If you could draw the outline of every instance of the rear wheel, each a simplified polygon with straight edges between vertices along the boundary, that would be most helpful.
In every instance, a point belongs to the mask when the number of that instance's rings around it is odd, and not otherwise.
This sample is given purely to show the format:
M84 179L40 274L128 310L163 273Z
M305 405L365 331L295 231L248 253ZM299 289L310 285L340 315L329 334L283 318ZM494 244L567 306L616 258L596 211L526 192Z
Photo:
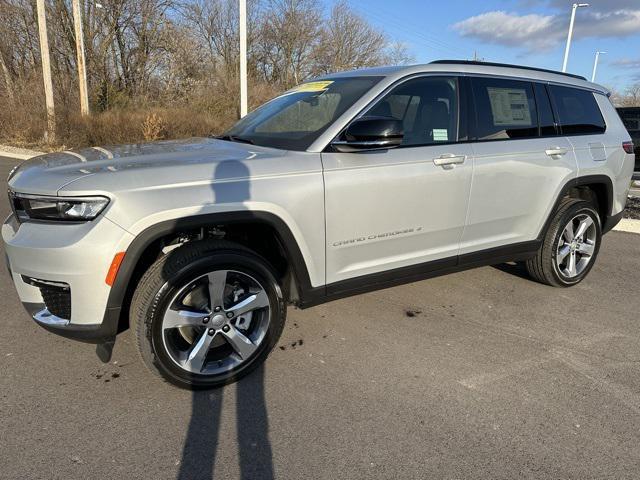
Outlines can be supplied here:
M570 198L563 201L557 211L545 235L543 243L535 257L526 262L526 267L530 275L539 282L558 287L566 287L574 285L583 280L593 266L599 250L602 235L599 216L591 202Z
M264 360L279 338L284 325L286 310L279 285L267 262L256 254L234 243L218 241L199 241L176 249L153 264L141 280L132 300L131 313L132 324L136 333L138 349L144 362L150 370L178 386L189 388L214 388L237 380L258 366Z

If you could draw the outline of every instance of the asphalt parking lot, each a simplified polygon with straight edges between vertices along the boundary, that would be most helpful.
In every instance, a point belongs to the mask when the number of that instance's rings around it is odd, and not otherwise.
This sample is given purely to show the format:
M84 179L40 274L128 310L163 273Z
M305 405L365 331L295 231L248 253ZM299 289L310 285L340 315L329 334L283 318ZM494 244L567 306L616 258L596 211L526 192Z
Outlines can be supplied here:
M591 478L640 478L640 236L614 231L605 237L597 264L586 281L571 289L554 289L528 281L517 266L487 267L346 299L304 311L290 309L283 338L262 370L223 390L194 393L168 386L149 374L138 359L130 331L118 338L111 364L99 362L92 346L62 339L37 327L23 311L4 267L0 273L0 476L5 479L175 479L262 479ZM4 180L14 162L0 158L0 175ZM0 216L9 213L6 199L0 196Z

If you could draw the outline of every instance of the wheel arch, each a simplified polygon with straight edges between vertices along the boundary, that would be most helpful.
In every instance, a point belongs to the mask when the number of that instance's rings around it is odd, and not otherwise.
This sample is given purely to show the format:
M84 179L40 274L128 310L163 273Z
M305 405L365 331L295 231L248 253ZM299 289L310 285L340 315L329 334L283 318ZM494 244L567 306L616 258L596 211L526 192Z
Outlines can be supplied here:
M571 179L562 187L552 208L538 236L538 240L542 240L552 220L554 215L563 199L567 197L581 198L588 200L586 192L591 191L595 197L597 203L596 207L600 217L603 233L606 233L611 215L614 191L613 182L609 176L605 175L589 175Z
M145 255L153 254L155 244L168 236L186 231L220 225L261 225L273 231L281 245L293 278L293 283L300 301L306 293L312 291L310 277L306 263L296 239L288 225L279 217L273 213L256 211L236 211L205 214L199 214L187 217L163 221L148 227L135 237L127 249L123 260L108 297L107 309L123 309L121 317L126 316L126 304L134 289L133 282L141 264L145 263ZM126 328L126 319L121 318L119 331Z

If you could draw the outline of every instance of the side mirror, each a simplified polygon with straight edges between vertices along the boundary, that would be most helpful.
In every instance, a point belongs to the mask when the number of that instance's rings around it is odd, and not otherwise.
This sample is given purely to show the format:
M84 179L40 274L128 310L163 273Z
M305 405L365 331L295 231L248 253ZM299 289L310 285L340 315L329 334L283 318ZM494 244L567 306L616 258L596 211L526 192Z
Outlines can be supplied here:
M402 121L388 117L363 117L356 120L349 125L343 135L344 140L336 140L331 144L335 150L343 153L370 150L376 150L393 148L399 146L402 142L404 134Z

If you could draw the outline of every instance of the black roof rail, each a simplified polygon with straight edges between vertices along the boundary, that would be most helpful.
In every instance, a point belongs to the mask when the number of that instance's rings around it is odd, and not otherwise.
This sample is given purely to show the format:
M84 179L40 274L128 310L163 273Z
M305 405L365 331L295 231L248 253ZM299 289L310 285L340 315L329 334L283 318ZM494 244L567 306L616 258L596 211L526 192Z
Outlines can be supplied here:
M464 60L437 60L429 63L432 64L447 64L470 65L490 66L497 67L502 67L515 68L527 70L537 71L562 75L586 81L586 78L582 76L574 74L547 69L525 66L510 64Z

